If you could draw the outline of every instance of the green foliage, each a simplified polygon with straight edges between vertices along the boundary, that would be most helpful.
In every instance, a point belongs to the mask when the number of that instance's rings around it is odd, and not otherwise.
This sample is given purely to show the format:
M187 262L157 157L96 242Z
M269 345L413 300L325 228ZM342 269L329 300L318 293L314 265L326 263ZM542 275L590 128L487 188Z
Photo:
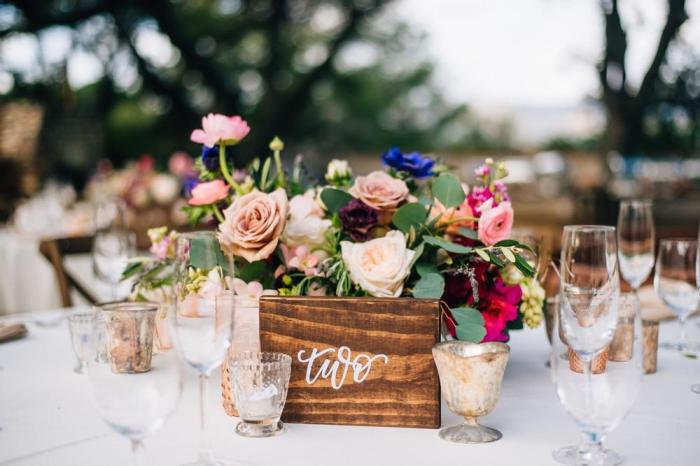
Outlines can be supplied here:
M443 295L445 283L444 279L439 273L427 273L418 280L414 286L412 292L414 298L427 299L440 299Z
M345 191L333 188L326 188L321 193L321 199L329 213L336 214L340 209L348 204L353 198L350 194Z
M222 267L224 270L228 270L228 261L222 252L217 242L212 241L207 238L193 238L190 244L189 261L189 265L197 269L210 270L218 266Z
M484 320L482 314L476 309L467 306L451 309L451 313L457 323L456 330L457 336L459 340L469 341L478 343L482 340L486 333L484 326Z
M449 252L459 254L467 254L472 252L474 248L472 248L448 241L437 237L431 236L424 236L423 239L425 242L436 247L441 248Z
M421 228L427 217L428 213L427 209L419 203L409 203L400 207L395 213L392 219L393 224L400 230L407 234L412 226L416 230Z
M417 262L415 265L415 269L419 276L423 277L429 274L439 274L439 269L435 264L431 263L421 262Z
M459 206L465 199L465 195L460 182L454 175L448 173L444 173L432 182L432 194L442 203L445 208L451 208Z

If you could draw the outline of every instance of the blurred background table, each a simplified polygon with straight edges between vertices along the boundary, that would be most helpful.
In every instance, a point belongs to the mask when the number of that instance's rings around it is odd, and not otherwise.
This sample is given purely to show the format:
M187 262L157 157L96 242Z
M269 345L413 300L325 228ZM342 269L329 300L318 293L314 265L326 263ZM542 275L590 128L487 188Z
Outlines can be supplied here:
M237 436L234 431L237 420L226 416L221 405L218 375L213 377L209 401L210 429L216 454L239 460L241 465L334 466L380 465L423 466L439 461L443 464L474 464L494 466L521 464L555 465L550 455L553 449L579 441L578 430L559 402L545 364L549 350L543 328L512 333L512 350L498 407L483 422L502 431L504 438L496 443L479 445L457 445L442 441L435 430L289 424L287 434L269 439L248 439ZM105 425L90 402L90 388L85 377L72 372L74 361L66 325L64 321L58 326L45 329L29 323L30 334L25 339L0 345L0 429L0 464L18 466L129 465L130 453L128 443ZM696 465L700 452L696 435L700 428L700 397L690 391L690 384L700 382L700 362L660 349L657 373L644 378L641 393L632 412L610 436L607 445L624 455L629 465L654 466L665 464L677 466ZM146 441L147 465L179 464L195 457L198 435L196 380L193 374L188 374L182 400L164 428ZM661 341L673 337L678 327L673 323L663 323L660 332ZM443 426L457 423L460 419L443 407ZM35 314L29 313L19 316L30 321ZM699 327L692 325L696 339Z

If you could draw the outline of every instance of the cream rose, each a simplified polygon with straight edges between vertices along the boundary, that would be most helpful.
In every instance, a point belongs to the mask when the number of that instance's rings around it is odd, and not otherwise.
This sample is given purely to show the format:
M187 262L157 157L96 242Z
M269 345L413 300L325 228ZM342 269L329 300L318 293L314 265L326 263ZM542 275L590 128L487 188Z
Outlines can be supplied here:
M233 255L240 256L250 262L265 259L271 255L278 243L281 234L285 226L288 209L288 202L285 190L280 188L269 194L258 191L254 191L237 198L224 212L224 221L219 227L219 239L223 248Z
M384 172L379 171L375 171L364 177L362 176L357 177L354 184L350 190L352 195L371 207L380 211L384 211L396 209L409 195L409 191L406 183L402 180L394 178Z
M282 238L283 243L290 247L294 247L305 245L312 248L322 246L326 241L326 233L331 226L331 221L327 219L322 218L324 214L322 208L315 202L313 190L307 194L294 196L289 203L289 217Z
M372 296L381 297L399 297L402 291L404 281L410 273L410 268L415 252L406 248L406 241L402 233L394 230L389 232L386 236L368 241L363 243L341 242L342 257L353 281Z

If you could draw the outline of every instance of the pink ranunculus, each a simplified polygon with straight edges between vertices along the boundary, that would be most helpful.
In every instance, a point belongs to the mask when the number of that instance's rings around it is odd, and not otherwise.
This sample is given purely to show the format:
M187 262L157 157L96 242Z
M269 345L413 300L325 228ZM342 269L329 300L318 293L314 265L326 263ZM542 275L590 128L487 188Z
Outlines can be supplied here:
M191 193L192 197L188 200L188 204L193 206L208 205L224 199L228 196L229 190L229 186L223 181L218 179L210 182L201 183L192 189Z
M395 178L384 172L379 171L375 171L366 176L360 176L356 178L355 183L350 190L350 194L359 199L367 205L381 212L391 211L397 208L401 203L407 199L409 195L409 191L406 183L402 180Z
M228 116L220 114L210 114L202 118L202 129L197 129L192 132L191 139L194 142L203 144L209 147L212 147L219 143L230 144L234 144L241 140L249 133L250 129L246 121L239 116Z
M478 236L480 241L486 245L490 246L502 240L507 239L511 232L513 224L514 214L510 202L502 202L497 206L482 212L478 225Z
M219 225L219 239L223 248L233 255L242 257L249 262L267 259L274 251L278 244L280 236L285 227L288 210L288 199L284 189L280 188L271 193L264 193L257 190L239 197L224 211L224 222Z

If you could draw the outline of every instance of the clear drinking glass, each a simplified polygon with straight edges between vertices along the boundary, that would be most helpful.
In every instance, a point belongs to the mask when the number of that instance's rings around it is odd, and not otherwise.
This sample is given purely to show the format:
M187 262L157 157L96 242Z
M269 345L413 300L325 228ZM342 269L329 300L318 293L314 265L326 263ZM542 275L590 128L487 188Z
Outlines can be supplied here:
M647 200L627 200L621 202L619 211L617 228L620 270L622 276L629 284L636 294L639 288L648 277L653 268L654 262L655 231L652 208L652 202Z
M212 371L221 366L231 343L234 317L233 273L234 269L233 258L222 251L215 232L209 231L203 231L180 235L178 239L176 251L176 289L177 303L174 323L179 340L182 357L199 375L200 399L200 443L198 459L190 465L224 465L229 463L213 459L209 445L206 429L205 403L208 378Z
M235 429L238 434L247 437L268 437L278 435L285 431L284 425L280 419L286 399L291 370L291 357L281 353L268 353L242 352L229 359L229 366L231 370L231 381L235 402L240 415L241 421Z
M697 345L687 343L685 333L685 325L690 314L698 308L700 301L696 271L698 248L698 242L693 239L664 239L660 242L655 272L654 285L658 296L671 310L678 319L681 329L679 341L662 343L661 347L681 352L695 352L699 349Z
M118 296L118 287L122 272L126 266L129 258L135 254L136 245L135 234L128 231L125 216L125 206L122 200L116 200L100 203L94 205L94 223L95 229L92 256L93 271L96 277L110 286L112 300L116 300Z
M68 318L68 323L72 347L77 360L77 364L74 368L74 372L81 374L86 374L88 361L91 351L90 341L93 330L93 324L95 316L93 312L86 311L84 312L75 312L70 314Z
M696 256L696 285L698 289L698 293L700 294L700 228L699 226L698 239L698 246ZM700 395L700 384L695 384L691 386L691 390L696 393Z
M146 465L143 455L143 440L162 427L168 416L174 411L182 390L182 366L174 350L160 352L150 360L149 370L139 372L129 371L129 366L122 363L131 355L139 357L138 352L144 349L145 333L154 329L153 325L142 325L149 316L154 316L158 308L156 304L146 303L112 303L109 310L100 308L94 322L92 336L90 340L91 350L88 362L88 375L97 409L104 421L118 433L131 441L134 465ZM122 323L131 320L134 326L124 325L114 326L116 322Z
M564 464L575 465L619 465L623 459L619 454L603 448L602 444L607 434L616 428L632 408L639 392L643 373L643 330L638 301L634 295L627 294L620 297L618 317L618 330L613 344L618 347L616 361L609 360L604 372L590 376L590 382L585 381L586 376L571 369L568 360L564 332L560 325L564 320L558 320L552 337L551 369L560 402L577 423L583 435L580 445L560 448L553 453L554 459ZM557 317L561 317L561 310Z

